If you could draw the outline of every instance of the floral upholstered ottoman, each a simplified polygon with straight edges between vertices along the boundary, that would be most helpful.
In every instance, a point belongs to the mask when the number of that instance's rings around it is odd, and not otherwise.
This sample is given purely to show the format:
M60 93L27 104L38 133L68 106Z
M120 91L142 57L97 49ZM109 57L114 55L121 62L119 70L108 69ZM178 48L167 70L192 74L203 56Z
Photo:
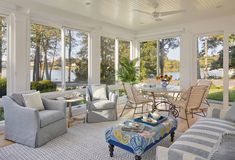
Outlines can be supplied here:
M166 117L168 118L164 121L160 123L155 126L144 123L140 123L140 125L145 127L140 132L136 131L127 131L123 130L123 124L127 123L129 121L126 121L122 124L120 124L107 130L105 134L106 141L109 145L110 156L113 157L114 146L116 146L132 153L135 155L135 160L141 160L141 155L145 152L163 139L170 134L171 136L171 140L173 143L175 131L177 127L177 121L175 118L171 117ZM135 123L133 119L132 121L134 123Z

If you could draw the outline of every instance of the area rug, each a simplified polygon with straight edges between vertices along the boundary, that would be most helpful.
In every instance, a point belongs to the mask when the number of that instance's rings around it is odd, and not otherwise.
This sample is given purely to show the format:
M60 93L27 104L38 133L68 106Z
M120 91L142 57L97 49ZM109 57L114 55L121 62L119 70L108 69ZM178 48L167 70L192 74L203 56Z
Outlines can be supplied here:
M134 159L134 155L130 153L119 148L115 147L114 153L114 157L109 157L109 152L107 143L105 141L104 133L107 128L119 123L124 120L118 120L120 121L112 122L97 123L87 124L78 124L69 129L67 133L49 142L45 145L39 148L34 149L23 145L18 144L14 144L1 148L0 149L0 160L130 160ZM143 160L156 160L156 146L159 145L167 147L171 146L170 137L166 137L160 143L153 147L145 153L142 157ZM180 137L180 133L176 132L176 138Z

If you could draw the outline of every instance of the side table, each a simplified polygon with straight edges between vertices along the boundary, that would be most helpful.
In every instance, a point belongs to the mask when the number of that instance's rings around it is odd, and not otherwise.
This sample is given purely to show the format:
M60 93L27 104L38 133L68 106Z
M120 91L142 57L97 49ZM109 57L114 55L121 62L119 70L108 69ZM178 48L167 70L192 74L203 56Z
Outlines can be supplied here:
M73 116L72 111L72 103L82 101L80 100L84 100L84 97L82 96L78 96L69 98L63 97L58 97L57 100L61 100L66 102L69 109L68 114L68 128L70 128L72 123L75 121L79 121L83 120L83 122L85 122L85 118L79 118L75 116Z

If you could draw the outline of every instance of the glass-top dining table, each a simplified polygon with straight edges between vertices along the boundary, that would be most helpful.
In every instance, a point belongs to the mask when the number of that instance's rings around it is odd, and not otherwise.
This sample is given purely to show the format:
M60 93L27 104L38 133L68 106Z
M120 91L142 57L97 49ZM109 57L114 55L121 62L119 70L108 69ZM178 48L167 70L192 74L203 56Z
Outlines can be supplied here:
M180 86L172 85L168 85L167 87L163 87L159 84L136 84L135 87L139 90L148 94L149 95L151 95L153 99L153 105L152 110L153 112L157 110L160 111L167 111L173 115L174 117L178 117L179 115L179 114L176 108L169 102L168 98L171 98L177 100L181 93L185 91L181 89L180 90ZM163 104L167 104L169 105L168 109L160 109L157 107ZM157 99L158 97L158 101Z

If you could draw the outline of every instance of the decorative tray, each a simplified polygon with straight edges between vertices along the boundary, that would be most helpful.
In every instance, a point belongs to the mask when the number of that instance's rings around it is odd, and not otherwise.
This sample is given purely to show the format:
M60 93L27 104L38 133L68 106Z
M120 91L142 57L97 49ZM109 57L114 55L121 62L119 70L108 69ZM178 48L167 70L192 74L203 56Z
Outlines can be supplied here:
M121 128L123 131L134 132L142 132L144 130L145 126L142 124L137 122L127 121L123 123Z
M149 115L150 120L149 121L147 120L143 120L143 117L136 118L135 117L134 122L137 122L147 124L152 126L156 126L161 123L165 121L166 119L167 121L167 117L161 115L158 119L155 119L151 117L153 116Z

